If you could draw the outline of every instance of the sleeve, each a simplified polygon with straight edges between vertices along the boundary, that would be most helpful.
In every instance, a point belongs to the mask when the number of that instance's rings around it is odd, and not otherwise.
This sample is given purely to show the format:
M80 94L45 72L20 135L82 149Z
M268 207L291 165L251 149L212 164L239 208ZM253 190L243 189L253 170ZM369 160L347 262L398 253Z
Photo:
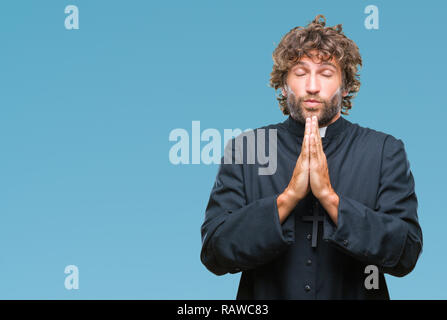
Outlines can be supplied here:
M256 200L250 203L246 202L245 190L248 186L244 183L243 164L236 164L234 160L234 138L227 145L225 152L226 156L231 149L231 163L221 162L205 213L205 218L201 227L202 245L200 256L202 263L212 272L217 275L222 275L228 273L234 273L254 268L270 261L289 245L294 242L294 219L289 219L290 215L281 225L279 219L276 199L278 194Z
M421 227L418 222L417 208L418 204L415 192L415 183L406 154L403 142L388 135L384 142L379 187L376 206L374 210L349 197L339 194L338 220L337 227L329 219L325 219L324 238L335 246L358 259L369 264L376 265L381 272L400 277L404 276L412 271L422 251L423 240Z

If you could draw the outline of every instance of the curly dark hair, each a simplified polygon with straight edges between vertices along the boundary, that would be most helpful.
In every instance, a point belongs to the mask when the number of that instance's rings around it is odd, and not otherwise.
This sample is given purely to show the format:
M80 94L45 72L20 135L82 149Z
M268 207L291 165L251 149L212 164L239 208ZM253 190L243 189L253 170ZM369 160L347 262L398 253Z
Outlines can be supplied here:
M342 71L342 87L349 93L343 98L341 114L347 115L352 106L351 100L360 89L360 84L358 70L358 65L362 66L362 60L357 45L351 40L346 37L342 31L342 25L339 24L333 27L325 27L326 23L326 18L322 15L317 15L314 20L305 27L298 26L290 30L287 34L283 36L280 42L272 54L274 64L270 80L270 86L276 90L285 87L288 71L305 55L312 59L314 56L310 52L316 48L318 52L318 59L325 61L330 60L334 57L338 62ZM288 115L287 98L280 92L277 98L283 114Z

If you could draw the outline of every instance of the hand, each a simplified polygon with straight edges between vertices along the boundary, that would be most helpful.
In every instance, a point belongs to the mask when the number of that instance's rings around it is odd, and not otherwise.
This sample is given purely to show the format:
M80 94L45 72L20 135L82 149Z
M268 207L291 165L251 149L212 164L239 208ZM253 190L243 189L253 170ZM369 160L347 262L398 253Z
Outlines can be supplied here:
M318 121L315 115L313 119L307 118L306 120L305 133L301 153L298 159L290 183L284 192L278 196L277 201L278 211L281 224L287 217L300 200L304 198L310 190L327 212L335 224L337 224L338 216L339 197L331 186L326 156L323 150L321 138L319 131Z
M309 140L311 132L312 124L310 118L306 118L305 131L301 151L296 163L291 179L285 191L289 198L293 200L295 204L305 197L311 189L309 181L310 157L310 147Z
M325 154L323 150L321 137L319 131L318 121L316 116L314 116L311 121L310 144L310 165L310 184L312 192L317 199L323 199L330 195L334 191L331 185L328 168L327 161Z
M306 119L305 131L301 151L296 163L291 179L286 189L277 197L277 204L280 223L283 223L292 210L296 207L297 203L307 195L311 189L309 179L310 148L309 141L310 143L311 123L310 118Z
M314 116L312 120L310 139L310 157L309 161L310 173L310 184L312 192L331 218L333 222L337 225L338 221L338 215L339 197L332 187L331 185L326 156L323 150L321 138L319 132L318 119Z

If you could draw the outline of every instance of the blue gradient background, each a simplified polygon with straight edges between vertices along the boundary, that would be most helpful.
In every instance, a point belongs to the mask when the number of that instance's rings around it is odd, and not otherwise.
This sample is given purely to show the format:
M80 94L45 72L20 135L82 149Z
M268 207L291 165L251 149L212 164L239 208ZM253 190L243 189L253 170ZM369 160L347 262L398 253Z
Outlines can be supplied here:
M199 259L201 244L200 229L209 195L218 167L214 165L171 165L168 155L173 143L167 140L172 129L183 128L191 132L191 121L200 120L202 129L253 128L285 120L278 107L273 89L268 87L272 51L283 35L296 25L305 25L320 13L326 15L328 26L342 23L345 34L358 44L364 63L361 73L362 86L347 120L388 133L404 141L414 177L419 201L419 216L424 235L424 249L416 269L404 278L387 277L392 299L447 299L447 265L445 226L447 219L445 204L445 120L447 116L445 93L446 75L444 22L447 5L440 1L334 1L246 1L73 1L16 1L0 2L0 151L0 299L231 299L235 297L240 274L218 277L207 271ZM80 30L67 31L64 27L65 5L78 5L80 13ZM70 264L78 265L80 273L80 290L66 290L64 268ZM380 30L366 30L364 8L372 3L380 9Z

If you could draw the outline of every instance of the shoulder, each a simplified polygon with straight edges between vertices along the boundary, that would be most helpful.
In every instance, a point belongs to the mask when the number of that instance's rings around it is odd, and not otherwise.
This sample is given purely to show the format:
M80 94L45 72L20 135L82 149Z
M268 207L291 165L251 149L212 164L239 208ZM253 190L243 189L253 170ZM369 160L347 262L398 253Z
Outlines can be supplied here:
M402 141L402 140L388 133L363 126L357 123L351 123L350 121L350 126L353 133L360 139L362 139L368 141L376 140L382 142L382 143L397 144Z
M275 131L273 130L281 131L286 129L285 123L283 122L278 122L280 123L269 124L247 131L248 132L253 132L256 134L259 132L268 132L272 130ZM245 131L243 134L246 133Z
M247 129L232 137L226 141L224 151L224 159L227 164L232 158L236 163L240 162L247 157L256 157L259 150L266 152L272 148L277 149L277 137L281 135L281 131L285 130L283 123L275 123L273 124L269 124L252 129Z
M257 139L259 137L263 138L266 137L268 138L269 132L270 134L277 131L282 131L286 129L284 122L278 122L280 123L269 124L252 129L247 129L231 139L230 141L237 141L246 138L248 139L251 138Z
M388 133L373 129L368 127L362 126L357 123L350 123L351 131L355 137L360 143L364 144L369 147L375 147L381 150L383 156L391 157L400 151L404 151L405 148L404 143L401 139L392 135Z

